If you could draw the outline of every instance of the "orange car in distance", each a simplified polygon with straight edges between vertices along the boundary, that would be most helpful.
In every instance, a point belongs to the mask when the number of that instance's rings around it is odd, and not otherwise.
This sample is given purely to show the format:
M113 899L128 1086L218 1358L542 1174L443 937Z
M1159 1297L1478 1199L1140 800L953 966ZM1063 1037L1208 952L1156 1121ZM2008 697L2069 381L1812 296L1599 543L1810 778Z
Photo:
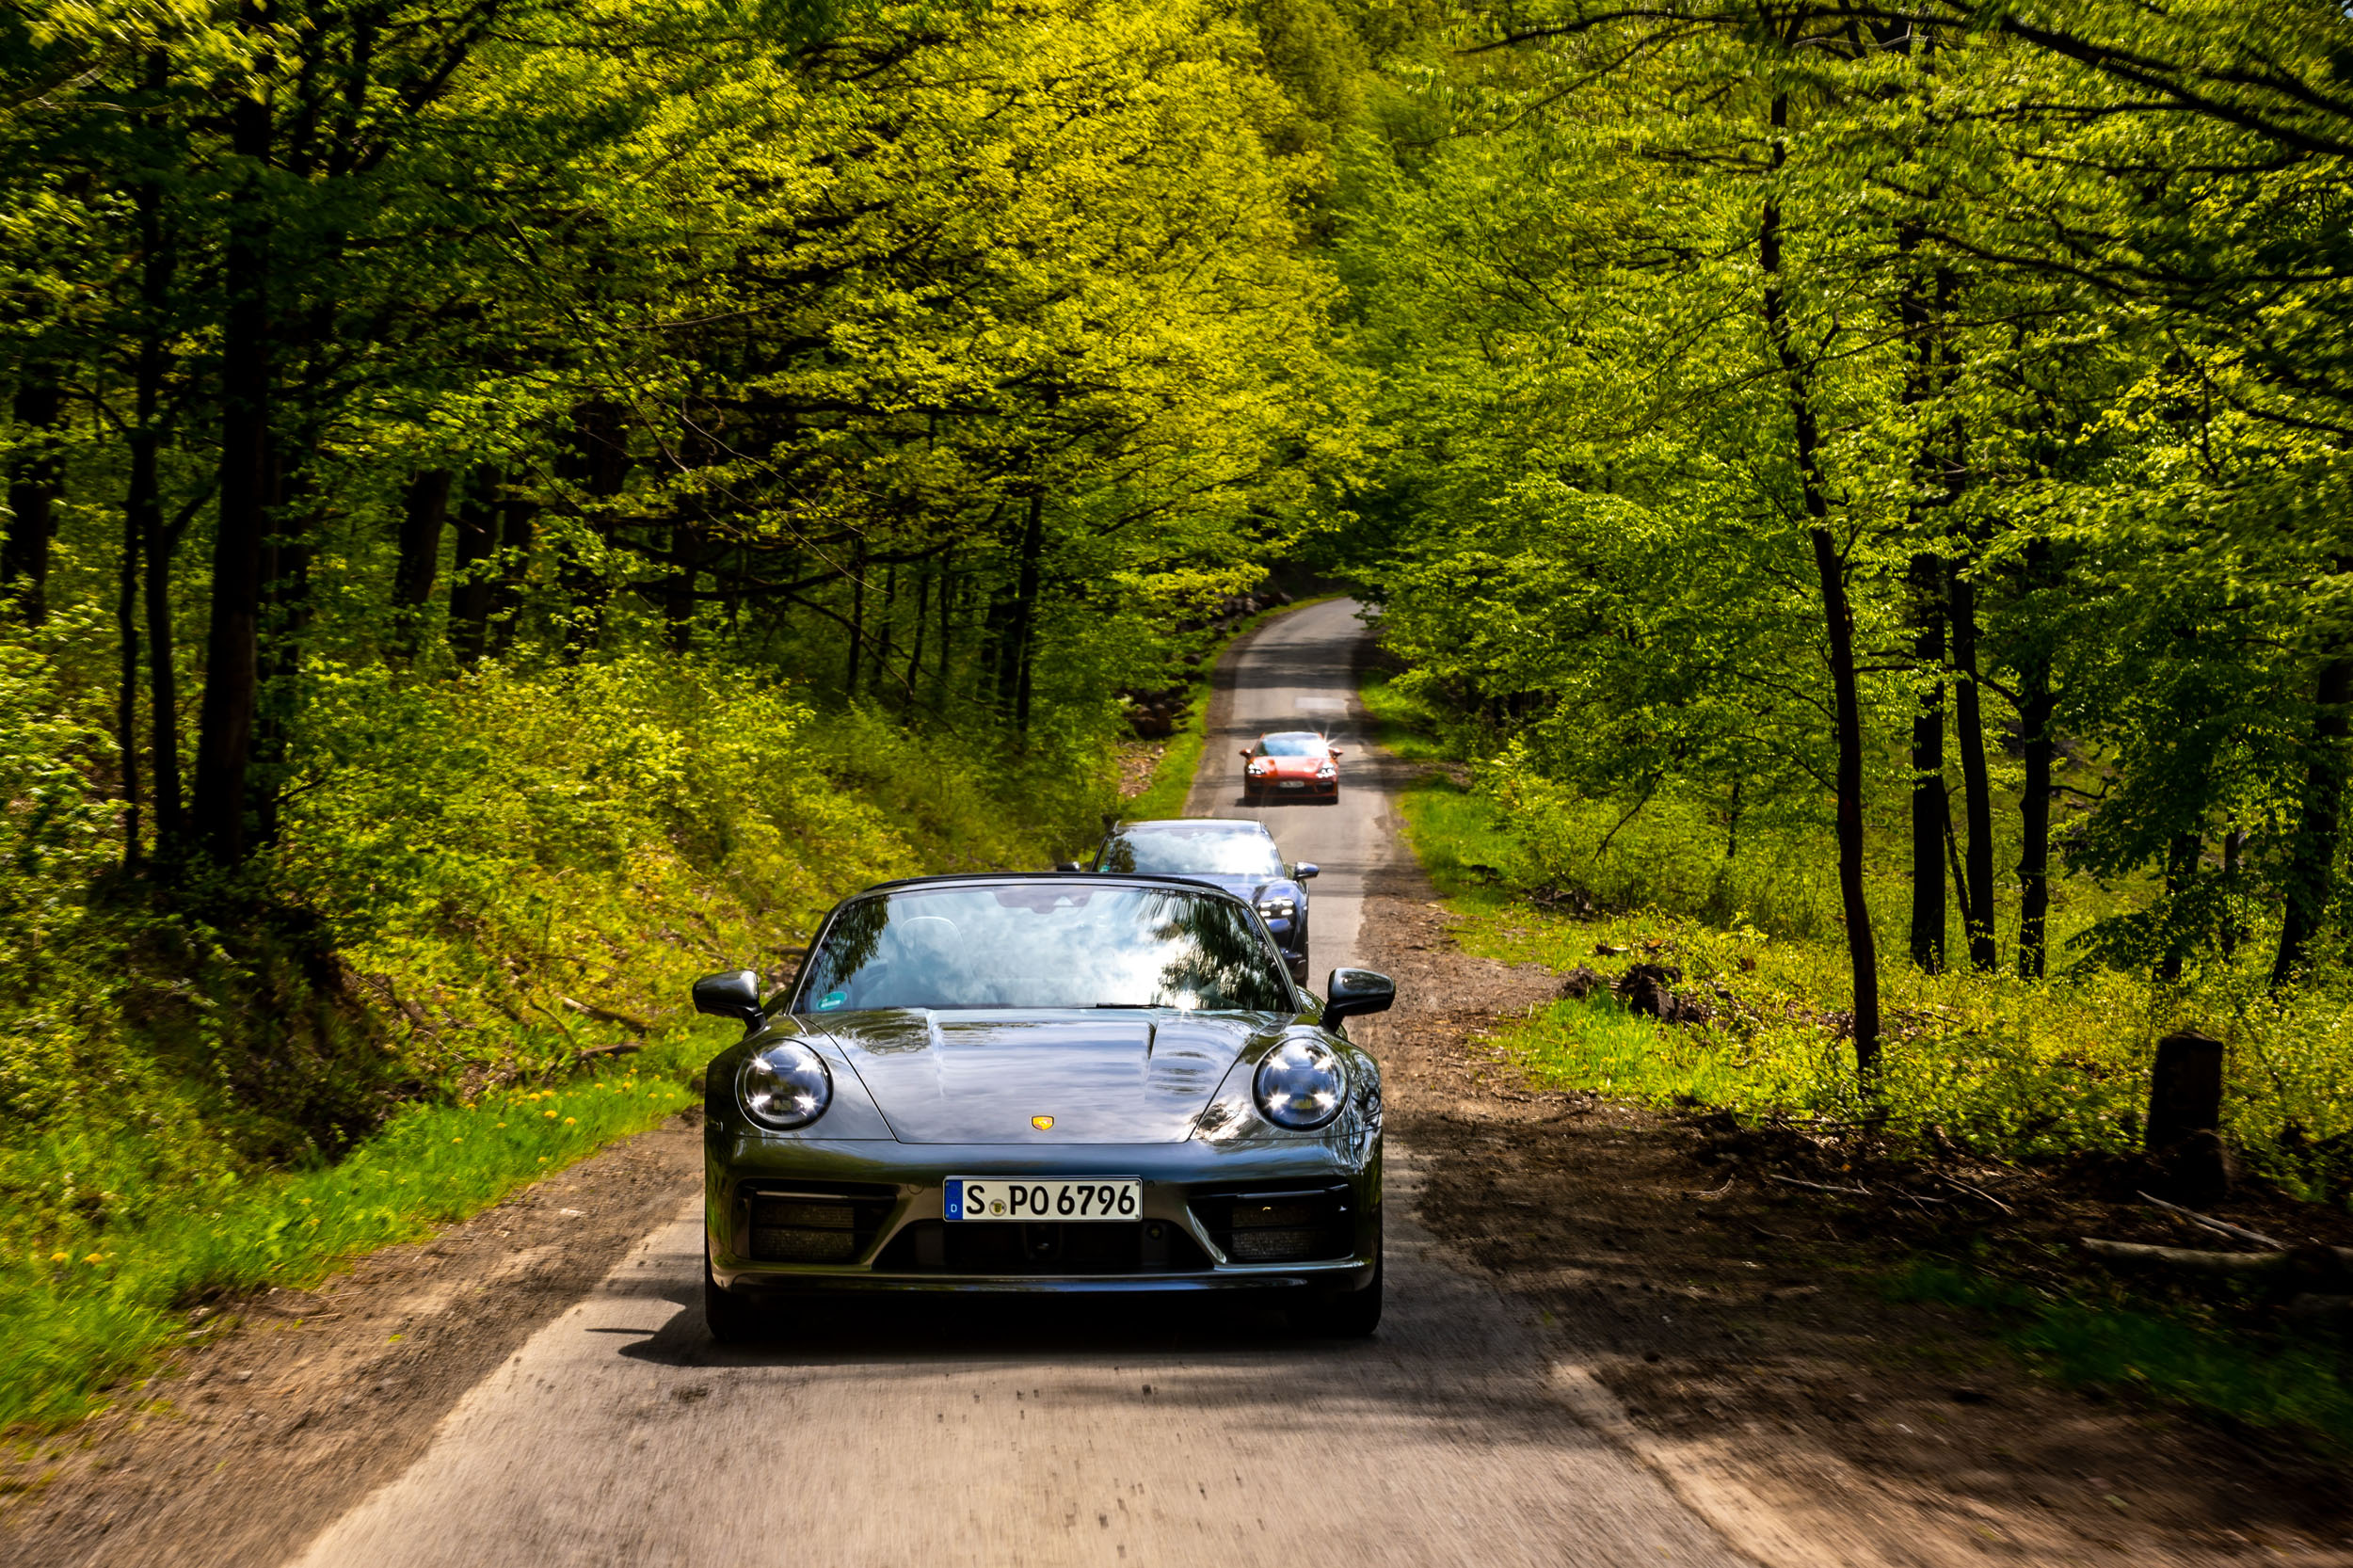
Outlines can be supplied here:
M1271 798L1302 798L1336 802L1338 786L1337 763L1343 754L1319 733L1300 731L1264 734L1255 746L1244 749L1244 797L1247 804L1259 804Z

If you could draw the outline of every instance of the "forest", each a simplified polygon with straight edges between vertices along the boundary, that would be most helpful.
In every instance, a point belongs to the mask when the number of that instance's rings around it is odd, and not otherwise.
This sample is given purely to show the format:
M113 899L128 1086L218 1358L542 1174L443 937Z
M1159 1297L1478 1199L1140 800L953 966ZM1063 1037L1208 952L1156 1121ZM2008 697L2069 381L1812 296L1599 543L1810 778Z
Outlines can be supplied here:
M1269 0L54 0L0 8L0 1317L22 1326L0 1384L0 1420L57 1417L193 1304L480 1201L591 1136L547 1108L435 1190L338 1231L298 1189L492 1110L612 1085L620 1036L646 1049L611 1131L675 1107L664 1031L687 975L746 959L775 966L841 890L907 871L1048 863L1119 806L1114 756L1142 705L1182 682L1211 608L1281 568L1344 583L1377 610L1389 669L1374 700L1428 731L1513 889L1779 943L1809 1074L1904 1125L2024 1153L2121 1140L2155 1033L2186 1023L2233 1044L2233 1134L2299 1192L2353 1188L2345 801L2353 763L2353 553L2345 441L2353 425L2353 21L2319 0L2231 2ZM204 1216L206 1242L162 1256L131 1241Z

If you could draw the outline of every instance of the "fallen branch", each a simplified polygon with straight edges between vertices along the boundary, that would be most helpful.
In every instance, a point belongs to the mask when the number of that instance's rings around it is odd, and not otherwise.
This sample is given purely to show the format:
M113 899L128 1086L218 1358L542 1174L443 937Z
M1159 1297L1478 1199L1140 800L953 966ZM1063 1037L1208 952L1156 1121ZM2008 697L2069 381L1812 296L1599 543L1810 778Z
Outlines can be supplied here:
M2007 1215L2014 1215L2014 1210L2007 1204L1977 1187L1940 1172L1932 1172L1932 1176L1948 1186L1980 1199Z
M1773 1173L1766 1173L1767 1179L1793 1187L1831 1193L1869 1197L1873 1195L1867 1189L1860 1187L1839 1187L1785 1176Z
M2339 1279L2353 1272L2353 1248L2314 1245L2261 1253L2228 1253L2086 1238L2080 1243L2087 1252L2114 1262L2154 1265L2202 1272L2248 1275L2281 1272Z
M2211 1217L2154 1197L2144 1192L2137 1194L2144 1201L2155 1208L2221 1235L2254 1243L2274 1251L2282 1252L2289 1250L2287 1244L2257 1231Z
M642 1034L651 1032L653 1026L646 1020L634 1016L580 1001L571 998L559 995L557 1000L572 1011L592 1019L628 1029Z
M2291 1261L2291 1255L2283 1252L2250 1254L2198 1250L2084 1237L2079 1244L2093 1256L2119 1262L2153 1264L2204 1272L2228 1273L2264 1273L2284 1269Z

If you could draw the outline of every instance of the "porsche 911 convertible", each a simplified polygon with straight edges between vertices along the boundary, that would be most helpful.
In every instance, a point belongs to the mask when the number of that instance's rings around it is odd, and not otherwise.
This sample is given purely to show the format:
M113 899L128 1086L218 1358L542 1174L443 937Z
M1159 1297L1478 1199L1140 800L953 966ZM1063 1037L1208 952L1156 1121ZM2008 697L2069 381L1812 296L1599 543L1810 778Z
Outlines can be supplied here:
M1306 1332L1360 1336L1377 1326L1382 1307L1382 1096L1377 1064L1345 1036L1343 1019L1390 1006L1391 982L1366 969L1335 969L1321 1001L1299 987L1251 905L1230 893L1172 877L1045 873L936 877L887 884L848 899L827 915L792 986L764 1003L752 970L708 976L694 987L697 1010L743 1019L745 1037L712 1061L706 1076L706 1321L721 1342L758 1337L795 1298L841 1291L1261 1291Z

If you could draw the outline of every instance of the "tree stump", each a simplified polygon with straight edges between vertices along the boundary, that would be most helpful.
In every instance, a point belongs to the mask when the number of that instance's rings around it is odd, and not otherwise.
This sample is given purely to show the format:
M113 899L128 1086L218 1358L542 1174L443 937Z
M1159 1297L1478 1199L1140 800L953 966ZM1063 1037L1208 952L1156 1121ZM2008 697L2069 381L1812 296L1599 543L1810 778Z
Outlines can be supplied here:
M2230 1183L2229 1162L2219 1131L2223 1080L2223 1047L2221 1042L2186 1031L2165 1037L2158 1042L2152 1076L2144 1148L2173 1199L2192 1204L2210 1201L2225 1192Z

